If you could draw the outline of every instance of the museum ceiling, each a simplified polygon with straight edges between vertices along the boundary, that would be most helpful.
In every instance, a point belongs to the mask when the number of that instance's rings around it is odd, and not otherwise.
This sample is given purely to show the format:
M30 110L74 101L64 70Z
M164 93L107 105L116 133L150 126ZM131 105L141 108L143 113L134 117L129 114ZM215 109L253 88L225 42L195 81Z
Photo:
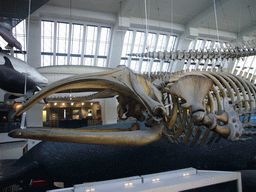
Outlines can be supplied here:
M147 6L148 15L148 19L175 23L185 25L191 27L212 29L216 29L216 25L214 13L214 5L212 0L196 0L192 1L186 0L181 0L177 1L171 0L147 0L148 8ZM256 35L256 2L251 0L216 0L216 7L218 18L218 29L234 33L244 33L246 32L251 35ZM109 1L101 0L87 0L86 3L82 0L50 0L46 5L56 6L86 10L109 13L119 15L123 17L132 17L145 18L145 0L107 0Z

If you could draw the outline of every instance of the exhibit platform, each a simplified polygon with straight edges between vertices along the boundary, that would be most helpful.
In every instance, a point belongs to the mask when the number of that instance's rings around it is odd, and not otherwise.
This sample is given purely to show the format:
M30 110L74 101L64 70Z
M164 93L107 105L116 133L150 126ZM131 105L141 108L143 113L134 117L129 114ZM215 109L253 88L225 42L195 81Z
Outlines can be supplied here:
M241 172L212 171L199 170L192 168L187 168L174 171L165 172L154 174L144 175L112 180L97 182L79 184L69 188L66 188L51 190L47 192L113 192L127 191L136 192L155 192L153 191L161 192L165 192L170 191L174 192L179 191L188 191L201 188L208 187L208 189L213 188L219 184L232 183L233 187L230 191L235 191L242 192ZM203 189L198 191L205 191ZM216 191L220 191L217 188ZM215 190L209 190L214 192Z

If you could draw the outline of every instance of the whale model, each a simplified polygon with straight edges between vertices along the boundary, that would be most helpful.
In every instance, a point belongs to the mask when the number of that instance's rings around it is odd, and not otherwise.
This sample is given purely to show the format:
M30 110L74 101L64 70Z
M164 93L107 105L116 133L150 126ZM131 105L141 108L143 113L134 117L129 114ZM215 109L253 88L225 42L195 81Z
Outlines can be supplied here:
M36 83L41 84L46 84L48 83L48 79L42 75L34 68L27 64L23 61L19 59L13 57L5 53L0 51L0 66L4 64L4 56L8 58L10 61L14 69L19 72L23 74L26 74L27 76L28 77L36 82Z
M31 95L32 96L34 92L41 90L41 87L35 81L21 73L15 70L11 62L8 58L9 57L4 56L5 63L3 64L5 65L0 65L0 88L9 93L12 95L17 96L17 97L24 96L25 82L26 80L26 94L27 96Z
M236 171L243 170L255 173L256 163L256 149L252 146L256 146L256 137L253 135L252 140L245 142L230 142L223 139L216 143L215 142L209 145L191 147L183 144L176 144L170 143L162 139L158 141L142 146L115 146L86 144L68 143L45 141L40 142L9 167L3 170L0 179L0 186L4 187L26 179L29 183L30 179L39 180L46 180L50 183L55 181L60 182L64 182L65 187L71 186L85 182L99 181L155 173L191 167L198 169L209 170ZM130 127L130 123L126 123L122 126ZM254 181L249 179L251 184ZM246 187L246 182L242 184Z

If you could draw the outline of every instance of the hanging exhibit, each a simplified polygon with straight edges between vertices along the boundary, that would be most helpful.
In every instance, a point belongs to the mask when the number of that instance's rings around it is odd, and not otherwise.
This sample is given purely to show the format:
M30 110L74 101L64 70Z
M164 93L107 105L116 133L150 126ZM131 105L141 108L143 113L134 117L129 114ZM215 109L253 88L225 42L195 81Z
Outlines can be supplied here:
M254 128L254 124L250 124L252 115L255 110L255 86L247 80L243 78L227 72L203 71L193 71L185 73L185 71L177 72L173 74L163 74L155 77L154 81L144 76L133 73L132 71L125 67L119 67L115 70L101 73L80 75L68 78L54 83L42 90L32 97L17 111L15 115L20 115L25 111L35 104L53 93L68 91L98 92L91 97L94 98L108 98L118 95L118 112L119 118L127 118L131 116L140 121L145 121L145 124L150 128L144 132L139 130L119 133L112 132L92 133L85 130L82 131L57 129L49 130L39 128L36 129L15 130L8 134L13 137L68 142L98 144L123 145L144 145L158 140L165 137L172 141L178 141L186 143L191 138L194 145L199 139L201 144L207 140L210 136L209 132L214 132L211 141L218 135L231 141L247 140L254 132L246 129ZM205 137L200 138L201 132Z

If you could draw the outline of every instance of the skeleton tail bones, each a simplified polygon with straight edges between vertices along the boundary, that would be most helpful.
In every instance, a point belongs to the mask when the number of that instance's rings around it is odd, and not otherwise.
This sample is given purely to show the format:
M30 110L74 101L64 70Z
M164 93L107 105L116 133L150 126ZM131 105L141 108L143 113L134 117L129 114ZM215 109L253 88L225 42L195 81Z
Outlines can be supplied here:
M164 78L160 78L153 82L146 77L134 73L123 65L112 71L100 73L81 75L68 78L52 84L39 92L31 98L16 112L15 116L18 116L44 98L54 93L61 92L79 91L90 92L99 92L94 96L104 98L113 97L116 93L119 102L118 111L119 118L135 117L140 121L145 121L148 128L147 130L140 130L137 124L129 129L120 131L115 129L109 130L104 129L98 130L73 130L57 128L32 128L15 130L9 133L9 136L13 137L66 142L84 143L110 145L143 145L165 138L172 142L180 142L201 145L207 141L211 143L214 139L218 140L222 137L232 141L246 140L255 132L247 130L255 126L249 122L255 109L255 100L256 92L254 85L241 77L226 72L204 71L181 72L169 75ZM244 120L240 121L242 115Z

